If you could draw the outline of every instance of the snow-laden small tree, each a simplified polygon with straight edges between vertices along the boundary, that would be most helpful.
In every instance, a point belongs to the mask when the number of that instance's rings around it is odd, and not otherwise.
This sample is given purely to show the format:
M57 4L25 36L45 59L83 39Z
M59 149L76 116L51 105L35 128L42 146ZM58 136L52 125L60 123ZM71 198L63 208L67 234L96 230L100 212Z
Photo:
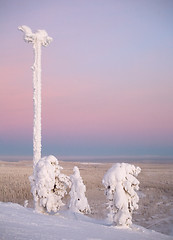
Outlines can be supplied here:
M108 202L108 204L107 202L109 212L108 217L108 219L112 222L113 222L118 226L130 226L132 223L132 215L133 211L138 209L138 204L139 198L136 192L139 188L139 182L136 178L140 172L141 170L140 168L130 164L124 163L117 163L110 168L104 176L102 182L106 189L105 190L105 194L107 198Z
M71 184L71 189L70 194L69 192L71 198L69 206L69 208L72 212L83 213L90 213L90 209L87 198L86 198L85 194L86 190L86 186L84 184L82 179L80 175L80 172L77 166L75 166L73 170L73 175L70 176Z
M35 205L35 210L38 212L49 212L53 211L54 212L58 211L60 207L64 205L62 201L62 199L67 192L67 188L71 186L70 178L64 174L61 173L61 169L63 169L59 164L58 160L53 156L51 154L50 156L41 158L37 163L34 169L34 173L30 178L31 186L31 190L34 197Z

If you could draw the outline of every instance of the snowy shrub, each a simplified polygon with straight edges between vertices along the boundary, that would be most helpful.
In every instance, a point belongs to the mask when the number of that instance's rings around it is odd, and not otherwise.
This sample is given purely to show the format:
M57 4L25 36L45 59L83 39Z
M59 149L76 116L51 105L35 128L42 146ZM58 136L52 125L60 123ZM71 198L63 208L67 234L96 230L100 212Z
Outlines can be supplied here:
M52 212L50 211L56 212L60 207L64 205L62 201L62 199L67 192L66 191L67 188L70 187L71 183L69 177L61 173L60 171L62 168L59 164L57 159L54 156L50 155L51 156L41 158L36 165L34 169L34 174L30 178L31 186L31 190L33 194L35 203L35 207L36 211L41 212Z
M90 213L90 208L86 197L85 196L86 188L80 175L80 171L79 171L78 167L75 166L73 170L73 175L70 176L71 184L71 189L70 194L69 192L71 198L69 206L69 209L74 212Z
M102 182L106 189L105 192L106 198L107 196L108 204L107 202L109 212L108 217L108 218L118 226L130 226L132 223L132 215L133 211L138 209L138 204L139 198L136 192L134 191L139 189L139 182L136 178L136 176L140 173L141 169L140 168L130 164L124 163L118 163L113 166L107 172L104 176Z

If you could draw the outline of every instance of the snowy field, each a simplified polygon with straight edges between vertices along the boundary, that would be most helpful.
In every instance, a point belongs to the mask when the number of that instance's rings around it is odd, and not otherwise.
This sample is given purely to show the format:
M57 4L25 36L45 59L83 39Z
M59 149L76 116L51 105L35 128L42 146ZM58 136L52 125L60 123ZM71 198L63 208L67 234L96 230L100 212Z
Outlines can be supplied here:
M12 203L4 203L0 202L0 240L11 240L15 239L20 240L28 239L27 240L82 240L113 240L117 239L122 240L166 240L173 239L172 237L161 234L151 230L148 230L138 226L132 226L132 229L122 229L111 226L102 221L95 220L85 216L81 214L71 214L67 211L58 213L60 214L51 216L35 213L33 209L25 208L20 205Z
M64 169L64 173L68 175L72 174L74 165L78 166L87 189L86 193L92 213L88 217L77 214L73 215L66 211L61 212L60 215L51 216L34 213L32 196L30 192L30 186L28 178L32 173L32 162L27 162L9 163L0 161L0 240L17 239L88 239L93 240L104 239L108 240L115 239L158 239L173 239L173 198L172 194L173 190L173 164L138 164L142 170L138 178L140 182L139 201L139 209L133 214L133 229L117 229L116 227L110 226L105 222L107 212L105 206L106 200L104 194L104 187L101 182L105 173L113 164L94 164L67 162L60 162ZM25 199L29 200L28 208L23 207ZM153 230L160 232L156 234ZM70 199L64 199L68 202Z

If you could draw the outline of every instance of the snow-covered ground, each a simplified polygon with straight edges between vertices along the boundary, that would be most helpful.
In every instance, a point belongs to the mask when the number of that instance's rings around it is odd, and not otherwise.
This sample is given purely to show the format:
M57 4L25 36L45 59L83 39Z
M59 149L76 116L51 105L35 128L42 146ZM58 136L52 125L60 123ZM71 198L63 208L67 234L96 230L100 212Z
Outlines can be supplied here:
M8 203L0 202L0 240L15 240L13 239L21 240L27 239L28 240L55 240L53 239L60 240L116 240L114 239L123 240L169 240L173 239L173 237L165 235L137 226L132 226L132 229L128 228L124 229L111 226L102 221L102 222L85 216L81 214L73 214L68 211L63 211L58 214L60 215L46 215L36 213L33 209L25 208L20 205L13 203Z

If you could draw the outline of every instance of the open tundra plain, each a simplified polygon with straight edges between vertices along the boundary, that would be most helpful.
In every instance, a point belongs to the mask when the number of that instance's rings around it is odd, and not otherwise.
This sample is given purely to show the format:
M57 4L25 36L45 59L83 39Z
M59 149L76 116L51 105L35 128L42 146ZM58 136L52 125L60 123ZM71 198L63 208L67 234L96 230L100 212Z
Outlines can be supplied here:
M138 177L140 184L140 189L138 193L140 198L138 211L133 214L133 223L168 235L173 235L173 164L133 163L135 166L139 166L142 170ZM32 161L8 162L0 161L0 201L5 202L12 202L24 205L25 200L29 200L28 207L33 207L33 199L30 190L29 176L32 174ZM74 166L78 166L80 170L81 176L83 179L87 189L86 195L88 199L92 212L90 216L97 219L105 219L107 214L106 205L106 199L104 195L104 188L102 184L102 179L107 170L114 164L112 163L88 163L66 162L60 162L60 164L63 168L62 172L68 175L72 174ZM67 196L64 200L68 205L69 196Z

